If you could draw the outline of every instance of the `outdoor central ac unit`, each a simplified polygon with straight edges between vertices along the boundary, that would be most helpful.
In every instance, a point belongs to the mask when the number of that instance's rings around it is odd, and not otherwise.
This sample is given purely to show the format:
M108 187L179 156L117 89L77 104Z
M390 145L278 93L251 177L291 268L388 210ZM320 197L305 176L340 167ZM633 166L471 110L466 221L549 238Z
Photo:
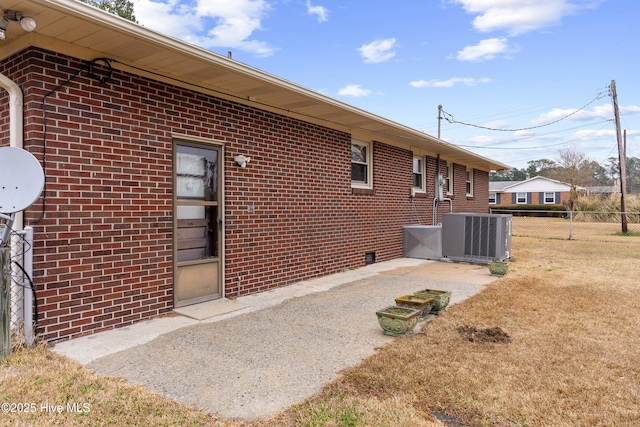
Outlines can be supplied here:
M442 230L442 256L457 261L481 262L502 261L510 258L511 248L511 234L512 216L504 214L489 214L453 213L443 215Z

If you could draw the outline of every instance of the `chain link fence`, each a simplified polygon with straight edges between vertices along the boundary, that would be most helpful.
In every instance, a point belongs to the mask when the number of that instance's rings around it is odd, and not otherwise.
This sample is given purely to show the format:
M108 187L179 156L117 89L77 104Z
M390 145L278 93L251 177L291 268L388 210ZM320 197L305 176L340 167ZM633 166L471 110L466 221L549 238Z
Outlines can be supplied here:
M622 233L622 212L588 212L552 211L492 210L492 213L509 213L513 215L512 226L512 236L535 237L553 239L600 241L628 243L640 243L640 212L627 212L627 233Z
M3 301L3 312L1 317L3 338L9 337L9 349L25 344L32 344L34 339L33 334L33 286L31 278L32 264L32 249L33 233L29 226L27 231L11 231L10 236L3 248L3 255L1 264L0 285L3 289L2 297ZM4 229L0 226L0 232Z

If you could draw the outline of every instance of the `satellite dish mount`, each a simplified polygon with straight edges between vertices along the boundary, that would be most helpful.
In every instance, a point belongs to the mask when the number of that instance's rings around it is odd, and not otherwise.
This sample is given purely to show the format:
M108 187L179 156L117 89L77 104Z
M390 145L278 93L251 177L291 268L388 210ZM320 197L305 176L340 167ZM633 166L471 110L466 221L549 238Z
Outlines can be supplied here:
M0 241L0 247L6 246L11 229L17 213L31 206L39 197L44 187L45 178L43 170L38 160L30 153L23 149L15 147L0 147L0 218L7 220Z

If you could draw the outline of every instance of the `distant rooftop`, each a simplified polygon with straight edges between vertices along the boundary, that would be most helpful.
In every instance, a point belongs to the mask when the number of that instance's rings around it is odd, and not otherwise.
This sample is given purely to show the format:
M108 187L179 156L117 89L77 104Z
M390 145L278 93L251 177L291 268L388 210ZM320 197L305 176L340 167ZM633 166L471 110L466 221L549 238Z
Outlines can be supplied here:
M524 181L490 181L489 184L489 191L500 191L504 189L509 186L519 183Z
M595 186L587 187L587 191L590 193L616 193L620 192L620 187L618 186L612 185L614 186Z

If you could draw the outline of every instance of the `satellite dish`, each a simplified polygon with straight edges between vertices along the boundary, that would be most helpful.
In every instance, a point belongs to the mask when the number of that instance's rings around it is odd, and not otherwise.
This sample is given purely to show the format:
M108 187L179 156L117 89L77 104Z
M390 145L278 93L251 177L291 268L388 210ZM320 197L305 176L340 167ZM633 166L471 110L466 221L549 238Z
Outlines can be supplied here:
M41 193L44 186L45 179L43 170L38 160L29 151L15 147L0 147L0 212L5 214L19 212L29 207L37 200Z

